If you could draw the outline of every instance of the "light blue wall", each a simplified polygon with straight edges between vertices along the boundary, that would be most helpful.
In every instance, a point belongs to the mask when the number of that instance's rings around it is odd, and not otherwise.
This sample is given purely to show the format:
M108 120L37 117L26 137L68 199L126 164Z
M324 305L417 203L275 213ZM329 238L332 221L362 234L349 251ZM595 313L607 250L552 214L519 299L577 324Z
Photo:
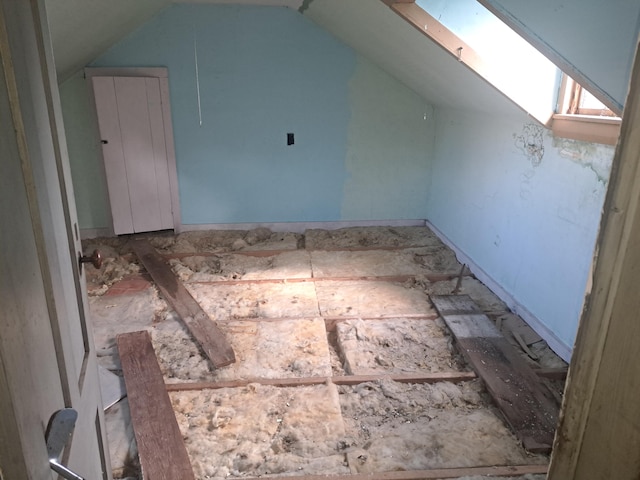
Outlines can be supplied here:
M83 228L107 228L110 222L109 211L107 205L108 199L103 167L101 163L99 138L93 125L86 82L81 71L60 85L60 95L71 170L79 225Z
M573 344L581 309L613 153L613 147L552 138L548 131L530 123L525 115L516 115L512 118L495 118L485 115L458 111L437 109L436 114L436 142L428 211L428 219L518 302L541 321L569 350Z
M95 61L91 66L168 66L169 74L182 218L184 224L213 223L339 220L349 113L348 81L355 65L354 53L290 9L190 5L169 8ZM202 122L199 126L194 56L194 37L197 42ZM295 133L296 145L286 146L287 132Z
M351 116L348 128L348 139L345 164L347 173L343 194L342 220L421 219L426 218L426 206L431 180L431 159L433 151L435 126L432 106L366 59L359 56L354 74L349 83L350 93Z
M512 27L522 33L555 62L563 62L561 68L571 75L585 87L612 107L622 108L626 99L630 74L639 33L640 3L636 0L618 0L612 1L590 0L479 0L505 19Z
M270 7L183 5L170 7L94 61L91 66L168 66L182 218L183 224L328 221L404 218L408 215L424 218L426 191L421 188L401 189L407 177L420 187L428 181L428 164L434 124L424 121L423 113L431 108L408 89L292 9ZM363 176L377 176L381 183L362 185L358 195L347 194L347 183ZM200 126L195 72L194 38L197 44L202 122ZM63 95L63 103L74 103L80 88ZM295 133L295 146L286 146L286 133ZM380 200L390 192L395 192L392 204ZM376 135L384 131L401 131L402 135ZM387 175L392 164L395 175Z

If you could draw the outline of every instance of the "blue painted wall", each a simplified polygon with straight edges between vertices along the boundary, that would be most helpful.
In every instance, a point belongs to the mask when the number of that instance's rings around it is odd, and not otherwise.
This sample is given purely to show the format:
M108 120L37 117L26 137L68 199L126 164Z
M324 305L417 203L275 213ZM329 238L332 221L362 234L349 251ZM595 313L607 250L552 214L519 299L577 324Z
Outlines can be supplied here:
M613 147L554 138L546 129L530 123L525 115L515 114L513 118L498 118L476 113L437 109L436 114L436 142L428 211L429 220L506 291L546 326L569 351L572 347L582 305L613 154Z
M183 224L326 221L419 218L425 217L425 191L433 134L433 123L424 121L423 114L431 108L417 95L294 10L286 8L237 6L181 5L170 7L94 61L90 66L168 66L182 218ZM381 184L364 186L356 195L345 195L346 183L364 175L378 175ZM70 106L77 102L73 91L63 93L63 109L73 117L77 111ZM195 69L194 39L197 45L202 126L200 122ZM393 208L378 209L384 194L401 191L393 197ZM368 134L357 135L362 132L401 131L402 136ZM286 133L295 133L295 145L286 146ZM382 99L360 94L376 88ZM384 92L402 104L401 108L384 98ZM407 178L411 179L412 188L402 188ZM386 175L391 164L395 175ZM69 118L76 124L83 120ZM93 197L92 203L103 201Z

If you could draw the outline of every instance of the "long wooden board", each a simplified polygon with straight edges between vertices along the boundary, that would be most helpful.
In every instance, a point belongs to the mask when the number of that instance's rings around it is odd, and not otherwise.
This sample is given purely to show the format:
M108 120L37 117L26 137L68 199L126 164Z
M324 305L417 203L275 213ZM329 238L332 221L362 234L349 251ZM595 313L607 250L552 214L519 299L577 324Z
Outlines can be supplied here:
M143 479L148 480L189 480L195 478L186 450L153 348L148 331L141 331L117 335L117 344L126 386L133 427L138 449Z
M485 383L490 394L519 439L523 442L524 447L531 452L550 453L554 437L559 408L548 389L540 382L535 373L517 353L489 318L480 312L480 310L468 296L431 296L432 301L456 339L457 345L468 362Z
M204 312L198 303L186 289L182 283L174 274L167 264L150 244L145 240L133 240L130 245L158 287L163 296L180 317L213 365L218 368L229 365L235 362L235 353L216 323Z

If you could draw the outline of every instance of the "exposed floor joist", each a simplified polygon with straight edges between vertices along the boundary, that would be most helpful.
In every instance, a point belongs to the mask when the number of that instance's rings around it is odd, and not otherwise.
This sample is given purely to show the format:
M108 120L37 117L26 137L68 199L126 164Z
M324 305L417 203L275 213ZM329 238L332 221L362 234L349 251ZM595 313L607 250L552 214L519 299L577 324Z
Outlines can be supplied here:
M457 383L458 382L474 380L478 376L473 372L439 372L428 374L380 375L356 375L324 377L290 378L271 379L259 378L255 379L211 382L201 382L171 383L166 385L167 391L179 391L212 389L241 387L253 383L283 387L292 387L323 384L329 382L339 385L356 385L362 383L379 381L381 379L387 379L402 383L433 383L445 381Z
M471 476L510 477L521 475L534 474L546 474L548 467L545 465L524 465L520 466L500 466L457 468L410 471L382 472L370 474L332 475L316 475L294 476L287 476L286 480L429 480L457 478ZM246 477L242 480L259 480L259 478Z

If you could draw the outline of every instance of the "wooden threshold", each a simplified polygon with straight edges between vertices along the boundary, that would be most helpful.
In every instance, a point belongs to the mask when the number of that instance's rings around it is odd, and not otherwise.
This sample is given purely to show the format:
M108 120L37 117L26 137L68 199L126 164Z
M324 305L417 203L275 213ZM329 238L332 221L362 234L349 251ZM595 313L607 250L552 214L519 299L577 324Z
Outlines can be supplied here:
M520 476L530 474L546 474L548 469L547 464L539 465L497 466L456 468L451 468L411 471L400 471L343 475L312 475L277 477L270 478L283 478L287 480L423 480L427 480L444 479L477 476L501 477ZM243 480L264 480L264 477L243 477Z
M165 262L147 240L133 240L130 245L158 287L163 296L180 317L213 365L217 368L229 365L235 362L235 354L224 334L217 325L203 310L198 303L191 295Z
M447 381L455 383L473 380L477 378L476 372L455 372L439 372L426 374L370 375L355 375L323 377L288 378L270 379L266 378L207 382L194 382L172 383L166 384L167 391L180 391L214 389L243 387L247 385L256 383L262 385L282 387L293 387L319 385L329 382L339 385L353 385L387 379L401 383L434 383Z
M117 335L117 344L126 386L129 404L143 477L146 480L189 480L195 478L185 446L175 416L153 348L148 331L135 332Z
M551 392L539 380L537 376L522 357L518 355L511 345L486 315L482 314L470 297L464 296L432 296L431 299L451 331L462 354L485 383L490 394L512 428L527 450L539 453L547 453L551 451L558 417L558 408Z

